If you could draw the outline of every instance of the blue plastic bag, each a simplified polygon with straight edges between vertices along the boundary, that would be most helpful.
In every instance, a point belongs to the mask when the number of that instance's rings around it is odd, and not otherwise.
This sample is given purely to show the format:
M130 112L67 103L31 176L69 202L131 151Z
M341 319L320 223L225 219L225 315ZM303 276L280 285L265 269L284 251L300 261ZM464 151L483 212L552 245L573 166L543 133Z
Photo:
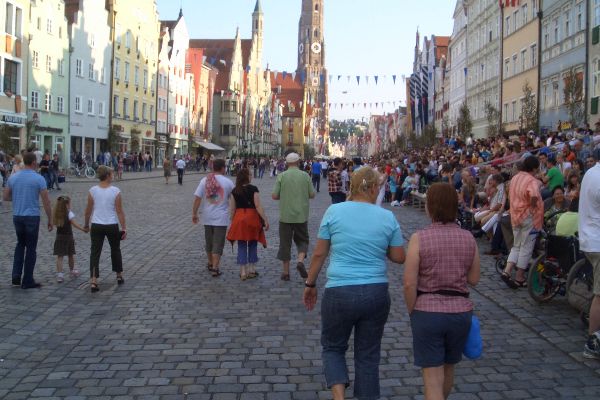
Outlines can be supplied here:
M475 360L481 357L483 350L483 344L480 329L480 323L478 319L475 315L472 315L472 321L471 326L465 346L463 352L464 356L472 360Z

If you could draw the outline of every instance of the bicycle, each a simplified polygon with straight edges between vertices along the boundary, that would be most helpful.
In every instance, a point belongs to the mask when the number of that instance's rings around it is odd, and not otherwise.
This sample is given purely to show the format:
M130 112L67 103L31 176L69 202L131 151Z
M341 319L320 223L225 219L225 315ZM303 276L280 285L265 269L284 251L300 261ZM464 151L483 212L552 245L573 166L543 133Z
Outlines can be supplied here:
M86 178L93 179L96 175L96 171L86 163L80 166L76 165L71 165L66 171L67 176L72 177L81 177L85 176Z

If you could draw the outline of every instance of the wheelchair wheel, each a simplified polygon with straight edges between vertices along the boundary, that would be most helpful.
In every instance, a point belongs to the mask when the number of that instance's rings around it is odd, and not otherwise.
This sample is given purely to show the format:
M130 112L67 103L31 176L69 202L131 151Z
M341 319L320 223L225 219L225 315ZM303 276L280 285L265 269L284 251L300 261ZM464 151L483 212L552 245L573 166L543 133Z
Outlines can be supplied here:
M554 298L561 288L561 282L559 278L560 268L557 263L548 260L542 255L535 260L531 265L529 270L527 282L528 284L528 291L530 295L536 302L541 303L547 302Z
M589 312L594 295L593 294L593 268L586 258L582 258L575 263L570 270L567 277L566 286L567 298L570 305L580 312L584 323L587 323L587 318L589 318Z
M496 260L495 265L496 272L501 275L503 272L506 266L507 262L507 257L505 256L501 256Z

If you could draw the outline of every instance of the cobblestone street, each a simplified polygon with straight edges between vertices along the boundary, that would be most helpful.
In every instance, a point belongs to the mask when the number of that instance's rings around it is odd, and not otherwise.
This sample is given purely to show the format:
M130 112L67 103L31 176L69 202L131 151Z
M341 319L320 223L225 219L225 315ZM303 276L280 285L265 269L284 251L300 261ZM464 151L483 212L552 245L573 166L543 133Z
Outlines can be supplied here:
M87 282L89 267L89 237L76 231L76 262L83 275L60 284L55 281L55 260L52 249L55 233L41 232L35 278L45 286L38 290L23 290L10 287L13 247L15 239L9 202L0 207L0 399L48 398L93 399L152 399L245 400L330 399L321 371L319 307L309 314L301 303L304 281L296 274L289 283L280 281L281 266L275 258L278 242L277 232L278 206L270 197L274 178L256 182L273 228L267 235L268 249L259 249L259 279L240 282L232 248L226 244L221 278L211 278L207 271L203 247L203 228L191 224L192 196L201 175L186 175L181 187L174 176L168 186L155 172L150 178L115 183L122 190L129 234L123 245L125 285L117 286L106 243L100 270L100 293L91 294ZM499 280L492 257L482 256L482 281L472 294L481 323L485 345L483 358L475 362L465 360L457 367L456 390L450 399L600 399L600 362L584 360L581 353L586 334L577 314L562 297L542 306L533 303L525 290L511 291ZM383 341L381 371L382 397L386 399L422 399L420 372L412 363L412 338L402 294L402 266L395 265L390 268L392 307ZM82 224L86 196L92 180L65 183L62 193L73 196L72 208ZM406 238L427 223L425 213L412 208L394 208ZM313 245L321 217L331 200L323 189L311 204L310 234ZM488 246L480 241L482 254ZM319 286L326 280L322 271Z

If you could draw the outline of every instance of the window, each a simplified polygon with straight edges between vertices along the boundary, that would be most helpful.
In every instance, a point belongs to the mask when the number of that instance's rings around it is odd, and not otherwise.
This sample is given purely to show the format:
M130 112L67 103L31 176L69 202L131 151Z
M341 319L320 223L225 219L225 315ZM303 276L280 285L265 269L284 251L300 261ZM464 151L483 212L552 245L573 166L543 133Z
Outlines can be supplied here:
M505 19L505 36L508 36L510 33L510 16L507 16Z
M512 105L511 103L512 109L512 116L511 121L517 121L517 108L516 101L512 101Z
M30 108L34 109L38 109L39 107L39 92L35 91L32 91L31 94L30 104Z
M36 51L32 51L32 68L39 68L39 52Z
M76 59L76 76L81 77L83 77L83 60L79 59Z
M552 83L553 95L553 100L552 104L554 107L558 107L560 104L559 86L557 81L556 81Z
M52 60L51 56L47 55L46 58L46 72L52 72Z
M120 115L118 114L119 104L119 96L115 95L113 98L113 111L114 115Z
M124 64L125 68L124 73L124 79L125 83L128 83L129 81L129 68L130 64L129 62L125 62Z
M600 0L594 0L594 6L593 4L594 14L594 26L596 26L600 25ZM579 8L579 12L581 16L581 8Z
M125 47L128 49L132 48L131 47L131 31L127 31L126 33L125 40Z
M58 34L59 38L62 38L62 27L59 27Z
M508 122L508 105L506 102L503 106L503 121L504 123Z
M57 97L56 112L59 113L64 113L64 97L59 96Z
M14 12L14 6L10 3L6 2L5 23L5 32L9 34L13 34Z
M80 96L76 96L75 99L75 112L80 113L82 113L82 97Z
M583 4L581 3L580 2L577 6L577 30L580 31L584 29L583 12Z
M46 30L48 34L52 34L52 19L48 18L47 21L46 26Z
M553 44L557 44L560 40L559 26L559 22L558 18L555 18L553 21L554 40Z
M133 103L133 114L134 120L138 120L139 115L138 114L138 100L134 100Z
M37 20L36 26L37 24L37 30L41 31L42 27L41 29L42 26L41 19L42 18L38 17Z
M115 58L114 67L115 68L114 73L115 79L119 80L120 78L120 60L119 58Z
M137 66L135 66L134 71L134 84L137 86L139 86L139 67Z
M128 111L128 100L129 99L125 98L123 100L123 114L124 118L129 118Z
M518 9L514 11L513 15L514 25L514 29L515 31L520 28L520 16L519 11Z
M532 0L532 14L534 18L537 16L538 10L538 1L536 0Z
M520 65L521 71L521 72L526 70L527 69L526 64L526 55L527 51L526 50L522 50L521 53L521 58L520 62L521 66Z
M142 105L142 120L147 121L147 105L148 104L144 103Z
M48 93L45 96L44 110L49 112L50 110L51 112L52 96L52 95Z
M596 97L600 96L600 59L595 59L592 65L593 69L592 73L593 75L592 81L593 79L592 96Z
M100 71L100 82L104 84L106 83L105 69L103 66Z
M144 70L143 77L143 87L146 88L148 87L148 71L146 70Z
M94 48L95 46L95 36L92 32L90 35L90 47Z
M572 11L568 10L564 12L564 33L565 37L567 37L571 35L571 12Z
M61 60L57 60L57 71L59 76L64 76L64 60L60 59Z
M516 54L512 56L513 68L513 75L516 75L518 72L518 65L517 60L517 56Z
M92 99L88 99L87 106L87 111L88 115L94 115L94 100Z
M527 4L523 4L522 9L522 19L523 25L527 24L528 22L528 16L529 18L528 11L528 6Z
M105 115L105 103L101 101L101 102L98 103L98 114L100 117L104 117Z
M14 94L19 94L17 90L17 85L19 64L13 61L5 59L4 62L4 73L3 88L4 92L9 91Z
M94 80L94 65L93 61L88 64L88 77L90 80Z
M544 25L543 30L543 49L546 49L549 45L549 29L548 25Z
M154 106L152 105L150 105L150 114L149 112L150 120L153 121L154 121L155 117L154 112Z
M532 45L530 49L531 57L531 66L533 67L537 66L538 62L538 56L537 45L535 44L533 45Z

